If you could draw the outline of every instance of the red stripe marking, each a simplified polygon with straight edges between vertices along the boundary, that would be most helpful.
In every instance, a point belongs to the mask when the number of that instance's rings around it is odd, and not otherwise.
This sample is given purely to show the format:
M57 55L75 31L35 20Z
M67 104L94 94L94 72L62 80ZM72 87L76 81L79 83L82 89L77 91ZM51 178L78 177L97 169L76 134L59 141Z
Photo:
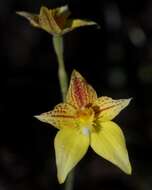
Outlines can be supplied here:
M71 116L61 115L53 115L50 117L57 117L70 118L75 119L76 117L75 116Z
M76 99L76 101L79 107L81 107L85 105L86 103L86 99L87 95L85 86L83 81L82 81L77 78L74 80L74 95Z
M100 113L101 113L106 110L107 110L116 106L117 105L113 105L102 109L101 110L99 106L93 107L93 108L95 112L96 117L98 117Z
M114 106L110 106L99 110L101 112L102 112L108 109L115 107L117 105L112 105Z

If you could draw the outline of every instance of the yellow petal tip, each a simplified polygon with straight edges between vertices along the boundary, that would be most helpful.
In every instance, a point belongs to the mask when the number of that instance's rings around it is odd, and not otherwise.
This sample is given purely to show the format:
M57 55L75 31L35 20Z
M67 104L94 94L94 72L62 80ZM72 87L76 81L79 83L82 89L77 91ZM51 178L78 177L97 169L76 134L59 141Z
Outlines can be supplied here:
M124 159L124 165L118 165L119 168L120 166L120 168L125 174L130 175L132 174L132 168L130 162L128 157L126 161Z
M80 78L83 78L79 72L75 69L72 71L72 73L71 77L72 76L71 78L76 78L74 77L78 78L76 77Z
M130 103L132 99L133 98L127 98L129 99L124 99L124 108L128 106Z
M72 74L72 75L78 73L80 73L75 69L73 69Z
M128 105L130 103L133 98L132 97L127 99L128 101Z
M17 10L16 14L21 16L26 17L27 16L26 12L18 11Z
M44 11L49 11L49 9L47 7L43 6L41 6L40 10L40 14Z
M34 117L38 119L40 119L40 115L35 115Z
M68 5L63 5L65 6L60 7L59 12L61 14L65 12L69 11L69 9Z
M129 162L129 165L127 169L126 171L125 169L125 173L128 175L131 175L132 173L132 168Z
M43 122L44 122L44 119L42 115L35 115L34 117L39 120Z
M65 182L65 178L61 177L58 176L58 180L59 184L63 184Z

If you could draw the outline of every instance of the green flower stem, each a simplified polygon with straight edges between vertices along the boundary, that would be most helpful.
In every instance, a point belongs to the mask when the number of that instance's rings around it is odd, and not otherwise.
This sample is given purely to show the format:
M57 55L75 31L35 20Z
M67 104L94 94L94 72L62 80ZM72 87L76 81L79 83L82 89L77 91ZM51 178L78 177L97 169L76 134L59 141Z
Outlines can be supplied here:
M66 72L64 62L64 51L63 36L53 36L53 41L54 49L56 53L58 61L58 76L60 84L61 91L63 100L64 101L65 99L68 87L68 81ZM66 181L65 186L65 190L73 190L74 180L74 169L69 175Z
M68 177L65 184L65 190L73 190L74 183L74 179L75 175L74 169L73 169L68 176Z
M61 91L63 100L65 100L66 92L67 94L68 83L67 76L64 63L64 54L63 56L64 51L63 38L62 36L55 36L57 35L53 36L53 41L54 49L56 53L58 61L58 75Z

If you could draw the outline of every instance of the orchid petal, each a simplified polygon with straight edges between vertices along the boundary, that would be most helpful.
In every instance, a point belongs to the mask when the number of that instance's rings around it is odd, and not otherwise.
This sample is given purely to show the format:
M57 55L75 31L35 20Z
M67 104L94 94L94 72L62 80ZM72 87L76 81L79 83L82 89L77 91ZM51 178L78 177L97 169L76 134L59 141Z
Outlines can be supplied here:
M42 29L46 31L51 34L61 33L61 29L60 28L56 22L55 19L55 15L57 11L58 13L60 8L56 9L58 10L54 9L50 9L50 11L47 7L43 7L43 5L40 10L40 14L38 15L26 12L22 11L24 12L17 12L17 14L24 17L29 20L31 24L35 27L41 28ZM61 11L62 9L64 7L61 7ZM62 17L60 20L62 20L63 16ZM63 12L62 10L61 13ZM59 18L58 21L59 23Z
M58 26L54 18L53 12L50 8L50 10L46 7L41 7L40 11L39 20L40 25L42 29L46 30L47 32L51 34L60 33L61 31L60 27Z
M93 25L97 25L97 23L93 21L90 21L78 19L73 19L71 23L71 28L74 29L80 27Z
M76 128L64 128L58 132L55 138L55 149L56 157L57 171L58 179L60 184L64 182L68 174L72 169L72 168L76 166L76 165L83 157L86 153L89 145L89 136L85 135L84 135Z
M17 14L27 19L28 21L29 19L29 23L30 22L32 26L40 28L38 27L40 27L39 24L39 16L35 14L30 13L22 11L18 11L20 12L16 12Z
M107 121L109 122L103 122L98 125L92 133L91 136L91 146L96 153L107 160L111 162L117 166L127 174L131 174L131 166L129 160L128 154L123 133L119 127L118 125L111 121Z
M38 119L43 122L49 123L50 124L59 129L66 127L75 127L77 126L75 121L76 117L76 113L77 111L74 107L70 105L65 103L61 103L56 106L55 107L53 111L46 112L41 114L37 116L34 116Z
M97 25L99 27L97 23L93 21L90 21L78 19L67 19L65 25L63 32L63 34L71 31L80 27L89 26L93 25Z
M94 102L94 103L92 107L93 107L93 108L95 112L97 120L98 119L102 122L111 120L118 115L121 111L122 110L130 103L131 99L123 99L115 100L109 97L104 96L99 98Z
M77 108L82 108L93 103L97 98L96 92L95 91L86 81L80 74L80 73L75 70L74 70L72 74L70 84L67 95L66 100L66 102L76 107Z

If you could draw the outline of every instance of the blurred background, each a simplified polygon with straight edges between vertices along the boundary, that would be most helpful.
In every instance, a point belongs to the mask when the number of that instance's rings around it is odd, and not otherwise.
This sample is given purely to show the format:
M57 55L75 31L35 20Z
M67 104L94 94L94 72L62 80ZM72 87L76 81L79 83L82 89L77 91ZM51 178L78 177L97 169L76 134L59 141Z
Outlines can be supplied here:
M59 185L57 181L53 142L57 130L51 126L36 120L33 116L52 109L57 104L61 102L61 98L59 84L57 76L57 62L52 43L52 36L41 30L32 27L28 21L15 14L15 12L24 10L29 12L38 13L41 5L47 6L51 8L68 3L73 17L90 19L99 23L102 29L97 29L93 26L80 28L64 36L65 48L65 62L69 78L73 68L78 70L97 91L98 95L106 95L116 99L123 98L133 97L131 104L115 120L121 127L125 135L130 158L133 168L133 172L132 176L127 176L116 167L98 156L90 149L86 155L76 168L74 189L101 190L152 190L152 88L152 1L144 0L107 0L82 1L80 0L59 1L55 0L0 0L0 28L1 63L0 74L1 78L0 109L1 120L0 135L0 190L34 190L63 189L64 185Z

